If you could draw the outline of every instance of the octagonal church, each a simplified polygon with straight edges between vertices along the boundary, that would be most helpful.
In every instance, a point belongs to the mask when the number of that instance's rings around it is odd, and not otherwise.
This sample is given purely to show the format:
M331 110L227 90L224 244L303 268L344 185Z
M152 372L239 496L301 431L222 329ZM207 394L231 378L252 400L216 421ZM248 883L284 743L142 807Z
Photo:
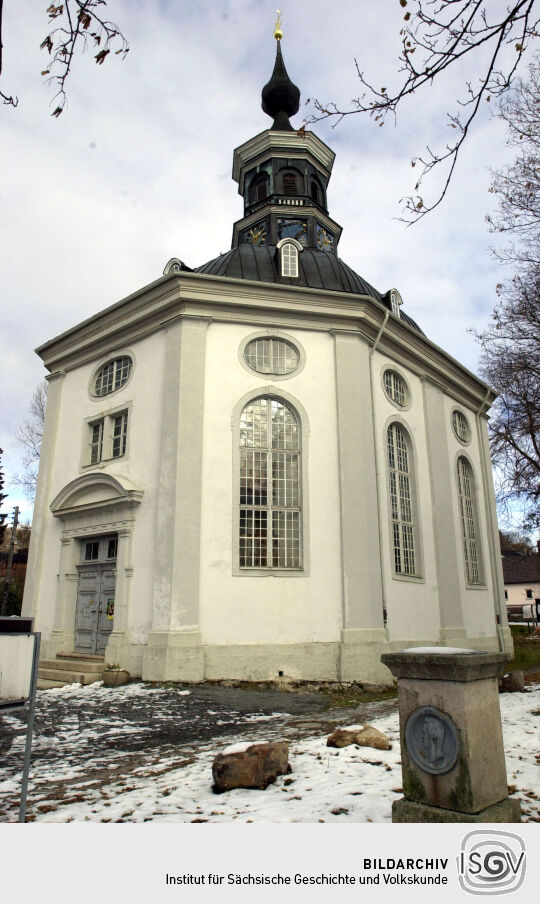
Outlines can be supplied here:
M232 250L194 269L173 258L159 279L37 348L48 372L48 399L23 612L35 617L45 659L60 653L97 654L147 680L276 679L391 681L379 655L413 645L437 644L488 650L511 649L504 599L486 422L494 392L430 340L403 307L398 289L377 290L339 258L340 227L330 214L327 194L335 153L311 131L293 129L289 119L298 111L300 92L286 73L278 30L274 72L262 92L262 107L273 123L234 151L233 174L243 200L243 216L233 226Z

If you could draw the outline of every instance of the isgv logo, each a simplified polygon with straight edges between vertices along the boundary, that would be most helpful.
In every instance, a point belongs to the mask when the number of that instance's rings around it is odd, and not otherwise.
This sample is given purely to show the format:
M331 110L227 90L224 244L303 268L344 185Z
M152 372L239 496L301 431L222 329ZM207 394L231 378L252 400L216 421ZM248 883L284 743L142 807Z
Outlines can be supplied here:
M479 830L468 833L461 843L461 849L457 862L460 886L466 891L472 894L502 894L512 892L519 888L524 881L526 866L526 851L524 841L515 834L497 831Z

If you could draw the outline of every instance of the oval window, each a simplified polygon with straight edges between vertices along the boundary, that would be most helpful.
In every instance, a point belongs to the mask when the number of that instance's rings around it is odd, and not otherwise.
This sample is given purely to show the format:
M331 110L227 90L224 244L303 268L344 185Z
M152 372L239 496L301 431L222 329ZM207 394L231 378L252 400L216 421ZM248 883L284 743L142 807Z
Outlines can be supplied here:
M298 350L290 343L285 340L274 337L265 337L251 340L246 346L244 352L244 358L249 367L259 373L274 375L283 375L292 373L298 366L300 359Z
M461 442L466 443L470 441L470 429L468 421L464 414L457 409L452 412L452 424L453 430L456 436Z
M405 407L408 403L409 395L406 383L400 375L395 370L386 370L384 373L384 388L387 395L398 407Z
M99 396L104 396L115 391L123 386L127 381L130 375L132 367L132 358L125 356L111 360L100 368L95 378L93 390L94 395Z

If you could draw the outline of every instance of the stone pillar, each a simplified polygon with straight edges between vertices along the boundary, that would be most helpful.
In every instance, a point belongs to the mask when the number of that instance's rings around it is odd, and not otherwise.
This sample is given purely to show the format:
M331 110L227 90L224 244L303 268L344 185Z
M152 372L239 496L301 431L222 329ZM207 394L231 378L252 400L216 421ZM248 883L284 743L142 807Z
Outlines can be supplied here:
M423 383L427 447L432 504L432 517L440 616L440 644L465 643L466 637L459 582L458 552L454 527L454 510L453 503L456 492L456 484L448 451L446 415L443 394L439 387L424 379Z
M172 321L167 330L161 444L161 465L157 503L155 571L152 626L144 656L143 679L202 681L204 673L203 657L199 629L199 585L204 387L206 334L209 318L188 316Z
M340 679L345 681L357 679L361 670L362 676L375 682L387 679L387 673L380 665L380 655L385 646L387 637L384 627L380 562L379 523L369 349L368 343L356 333L336 332L334 333L335 353L341 521L341 536L343 583L342 590L343 600Z
M479 822L483 823L520 822L520 802L509 800L498 694L498 679L502 674L507 657L503 654L435 647L384 654L381 659L398 679L401 754L404 798L394 802L392 808L392 822Z
M64 373L63 371L52 374L48 379L48 390L39 469L34 506L33 523L23 601L22 614L35 617L35 629L39 631L43 629L43 625L52 622L52 612L44 613L40 612L40 606L45 601L52 605L51 592L43 593L41 589L41 573L46 533L49 520L47 511L50 500L50 488L53 469L58 417L59 413ZM49 654L47 637L42 637L41 648L41 658L47 658Z

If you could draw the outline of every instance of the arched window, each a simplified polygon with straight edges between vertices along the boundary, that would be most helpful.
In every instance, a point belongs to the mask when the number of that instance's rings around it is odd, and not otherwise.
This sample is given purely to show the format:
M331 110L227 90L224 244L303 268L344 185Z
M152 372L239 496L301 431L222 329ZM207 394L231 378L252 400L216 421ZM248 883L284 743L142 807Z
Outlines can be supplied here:
M281 400L273 397L261 397L249 402L243 409L240 417L239 568L259 568L299 569L302 565L301 534L301 518L300 429L296 413Z
M268 194L268 190L269 178L267 174L263 173L255 177L250 184L249 197L250 203L254 203L265 199Z
M320 203L320 192L319 187L316 181L312 179L311 184L311 196L315 203Z
M464 456L460 456L457 460L457 483L463 547L465 564L466 578L469 584L481 584L481 562L476 513L476 504L474 480L471 466Z
M392 543L394 567L395 574L415 575L417 571L415 548L414 502L412 492L412 453L406 432L398 423L392 423L387 430L387 454L392 530Z
M286 242L281 249L281 275L287 277L298 277L298 250L292 242Z

